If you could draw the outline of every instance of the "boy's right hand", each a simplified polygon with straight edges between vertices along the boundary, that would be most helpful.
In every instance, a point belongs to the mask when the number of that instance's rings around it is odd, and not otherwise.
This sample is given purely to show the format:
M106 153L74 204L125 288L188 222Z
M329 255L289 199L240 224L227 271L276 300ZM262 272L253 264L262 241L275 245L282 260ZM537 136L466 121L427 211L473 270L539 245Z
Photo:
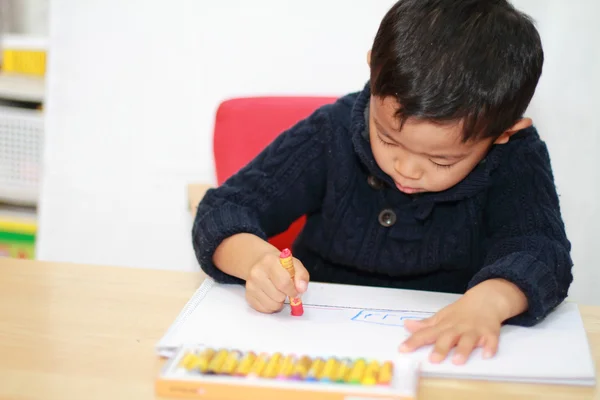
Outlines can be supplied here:
M279 254L268 252L263 255L250 269L246 283L246 299L250 306L260 312L267 313L273 313L281 310L287 297L297 297L306 291L309 280L309 273L303 265L298 259L293 258L295 273L295 277L293 281L288 272L281 266L279 258Z

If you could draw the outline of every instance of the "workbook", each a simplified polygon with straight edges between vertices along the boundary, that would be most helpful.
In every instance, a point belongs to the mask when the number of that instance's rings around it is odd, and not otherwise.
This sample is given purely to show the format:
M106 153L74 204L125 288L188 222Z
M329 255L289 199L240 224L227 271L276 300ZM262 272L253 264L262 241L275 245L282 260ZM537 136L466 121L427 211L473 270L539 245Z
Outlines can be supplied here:
M305 354L342 355L349 357L389 358L398 354L398 347L409 335L403 325L407 319L425 319L460 297L455 294L310 282L308 291L303 295L304 316L292 316L287 302L282 311L274 314L264 314L254 310L246 302L244 285L220 284L207 277L157 345L157 351L164 356L171 356L181 345L202 345L214 347L253 349L257 351ZM510 325L502 326L498 353L492 359L482 359L482 349L476 349L466 364L458 366L451 363L452 352L445 362L434 364L427 361L433 346L428 346L402 356L419 361L422 376L436 377L580 385L595 385L595 368L580 314L576 304L564 302L539 324L529 328Z

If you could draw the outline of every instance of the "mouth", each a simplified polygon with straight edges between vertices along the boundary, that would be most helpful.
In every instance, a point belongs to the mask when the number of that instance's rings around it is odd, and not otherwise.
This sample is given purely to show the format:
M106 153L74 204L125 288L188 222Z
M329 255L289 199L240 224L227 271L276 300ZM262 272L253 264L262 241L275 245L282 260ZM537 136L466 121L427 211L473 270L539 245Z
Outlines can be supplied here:
M414 194L422 191L418 188L407 187L402 185L397 182L395 182L397 189L402 192L408 194Z

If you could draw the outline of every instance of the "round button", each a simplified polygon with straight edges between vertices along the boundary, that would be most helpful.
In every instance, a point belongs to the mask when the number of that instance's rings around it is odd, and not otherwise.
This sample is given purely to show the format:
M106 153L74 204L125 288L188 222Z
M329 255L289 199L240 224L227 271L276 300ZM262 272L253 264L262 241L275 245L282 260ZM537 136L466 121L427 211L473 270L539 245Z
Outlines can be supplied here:
M367 181L369 186L374 189L377 190L381 189L383 187L383 183L377 178L376 177L371 175L371 176L368 177Z
M380 212L378 219L380 224L385 227L389 227L395 224L396 220L396 215L392 210L388 209L385 209Z

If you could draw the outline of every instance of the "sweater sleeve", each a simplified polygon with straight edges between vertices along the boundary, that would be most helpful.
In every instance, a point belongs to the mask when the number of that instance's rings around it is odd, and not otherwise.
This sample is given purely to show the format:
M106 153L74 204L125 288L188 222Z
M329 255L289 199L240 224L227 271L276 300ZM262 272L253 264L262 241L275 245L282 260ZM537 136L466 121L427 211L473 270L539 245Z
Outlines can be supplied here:
M485 219L488 242L484 266L474 277L468 287L472 287L485 280L493 278L503 278L517 285L523 292L528 300L528 310L506 321L506 323L525 326L535 325L566 298L569 287L573 279L571 269L573 264L570 255L571 246L566 236L564 224L562 219L548 152L544 143L538 139L531 145L525 145L510 152L508 166L498 170L489 193Z
M222 272L213 264L213 255L216 249L224 239L238 233L251 233L265 240L284 231L298 218L315 210L320 206L324 192L327 169L327 147L331 133L328 113L331 106L327 105L317 110L313 114L282 133L248 164L219 187L209 190L199 204L192 230L192 241L195 254L202 269L215 280L222 283L242 283L241 279Z

